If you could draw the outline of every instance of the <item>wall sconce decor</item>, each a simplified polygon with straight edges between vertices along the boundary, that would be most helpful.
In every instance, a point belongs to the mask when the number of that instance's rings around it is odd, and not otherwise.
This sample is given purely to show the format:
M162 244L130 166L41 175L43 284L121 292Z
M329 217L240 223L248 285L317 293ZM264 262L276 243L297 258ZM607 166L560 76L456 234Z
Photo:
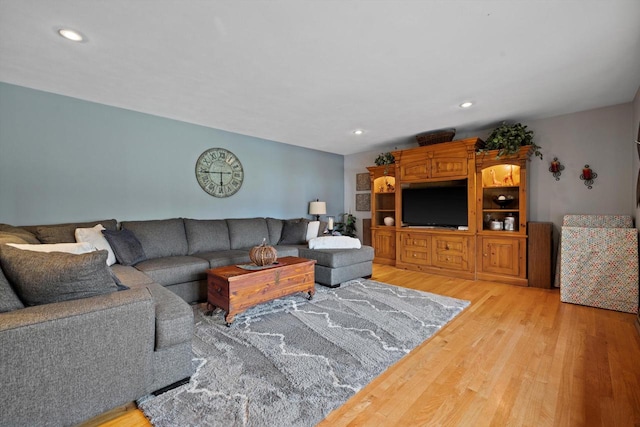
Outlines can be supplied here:
M559 162L557 157L554 157L552 162L550 164L549 170L553 175L556 181L559 181L561 173L561 171L565 169L564 165L563 165Z
M583 169L581 174L580 177L581 180L584 180L584 184L589 188L587 189L592 189L592 185L595 178L596 179L598 175L590 168L588 164L586 164Z

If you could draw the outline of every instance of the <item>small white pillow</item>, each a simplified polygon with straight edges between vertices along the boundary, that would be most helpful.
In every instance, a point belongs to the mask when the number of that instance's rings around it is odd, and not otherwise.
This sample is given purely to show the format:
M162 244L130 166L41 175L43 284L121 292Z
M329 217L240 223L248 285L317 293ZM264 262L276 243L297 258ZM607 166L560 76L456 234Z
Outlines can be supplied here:
M319 232L320 222L321 221L310 221L308 224L307 228L306 239L304 239L308 242L313 238L317 237Z
M75 231L75 237L77 242L87 242L89 243L98 250L108 250L107 265L110 266L116 263L116 257L111 247L101 231L105 229L101 224L99 224L91 228L77 228Z
M361 243L359 239L351 237L345 236L323 236L319 237L315 237L309 241L309 249L357 249L361 248Z
M96 249L90 243L84 242L86 243L69 243L47 244L20 244L8 243L8 245L18 249L27 250L37 252L62 252L74 254L82 254L92 252Z

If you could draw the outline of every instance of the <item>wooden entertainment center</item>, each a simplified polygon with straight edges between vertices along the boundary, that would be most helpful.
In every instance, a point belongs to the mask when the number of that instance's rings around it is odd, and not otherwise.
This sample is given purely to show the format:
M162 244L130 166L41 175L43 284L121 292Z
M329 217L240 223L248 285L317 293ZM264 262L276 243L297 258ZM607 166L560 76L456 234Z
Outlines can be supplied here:
M487 280L527 286L527 204L526 169L530 147L522 147L519 154L497 158L497 151L481 152L484 142L476 137L393 152L396 164L368 167L371 183L372 244L375 250L374 262L393 265L400 268L469 279ZM466 226L414 225L403 223L403 191L416 189L465 185L467 217Z

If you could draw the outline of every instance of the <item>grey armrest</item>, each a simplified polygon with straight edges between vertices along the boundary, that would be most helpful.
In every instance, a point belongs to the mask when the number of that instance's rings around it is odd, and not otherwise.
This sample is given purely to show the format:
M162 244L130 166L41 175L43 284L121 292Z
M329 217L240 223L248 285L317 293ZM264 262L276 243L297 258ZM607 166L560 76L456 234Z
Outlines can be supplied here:
M129 290L95 297L27 308L0 314L0 376L2 383L0 390L0 419L10 425L49 425L72 424L130 401L146 393L154 342L155 304L148 290L143 288Z

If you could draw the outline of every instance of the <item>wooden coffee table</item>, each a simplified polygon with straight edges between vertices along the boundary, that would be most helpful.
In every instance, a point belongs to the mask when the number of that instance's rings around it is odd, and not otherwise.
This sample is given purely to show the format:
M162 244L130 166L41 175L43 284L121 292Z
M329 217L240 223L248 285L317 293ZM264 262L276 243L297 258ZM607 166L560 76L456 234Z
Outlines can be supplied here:
M309 301L313 297L315 290L314 260L295 257L284 257L279 259L277 264L268 268L256 270L244 269L234 265L207 270L208 282L208 309L210 315L217 306L226 312L225 321L229 327L236 315L243 312L249 308L274 299L299 292L307 292Z

